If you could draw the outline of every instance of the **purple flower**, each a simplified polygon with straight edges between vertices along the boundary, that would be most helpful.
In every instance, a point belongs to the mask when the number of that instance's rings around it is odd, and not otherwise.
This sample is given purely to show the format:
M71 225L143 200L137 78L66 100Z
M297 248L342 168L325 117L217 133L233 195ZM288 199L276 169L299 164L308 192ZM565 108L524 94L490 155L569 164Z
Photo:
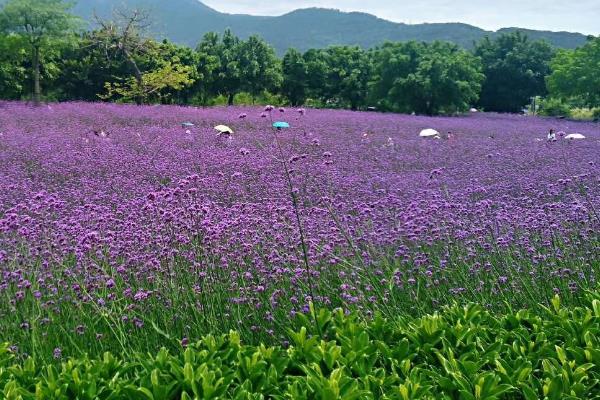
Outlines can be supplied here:
M54 349L53 353L53 357L55 360L59 360L62 359L62 350L58 347Z
M82 307L114 305L123 310L125 328L134 335L155 301L181 319L169 289L191 293L190 306L203 313L209 305L202 300L219 288L235 304L250 311L248 322L263 317L260 333L279 325L279 319L302 311L311 278L319 289L323 279L335 278L327 297L318 289L313 302L321 306L341 305L345 311L358 310L365 315L404 290L409 297L417 287L437 292L435 306L443 306L455 296L494 298L503 290L522 291L520 273L527 282L549 278L559 290L581 293L597 280L588 261L594 258L600 196L597 142L600 138L596 124L483 113L447 118L326 110L294 111L302 125L279 137L264 122L246 119L231 142L208 136L212 126L243 114L271 117L274 107L232 108L138 107L110 104L62 103L54 105L51 115L20 103L4 102L0 107L4 135L0 140L0 292L7 297L6 314L16 309L24 322L34 320L23 303L33 300L42 310L40 323L60 324L60 315L73 314ZM533 140L551 129L584 133L588 142L566 142L553 146ZM422 141L414 134L429 126L454 135L450 141ZM509 250L515 254L516 263L501 269L486 255ZM174 121L204 120L194 137L186 136ZM296 216L297 208L311 270L306 271ZM94 129L113 133L103 141L79 133L88 131ZM467 265L468 279L457 278L456 269ZM173 289L164 282L178 282ZM174 279L186 273L186 280Z
M145 300L150 296L151 292L142 290L138 290L134 296L134 300L137 302L140 302Z

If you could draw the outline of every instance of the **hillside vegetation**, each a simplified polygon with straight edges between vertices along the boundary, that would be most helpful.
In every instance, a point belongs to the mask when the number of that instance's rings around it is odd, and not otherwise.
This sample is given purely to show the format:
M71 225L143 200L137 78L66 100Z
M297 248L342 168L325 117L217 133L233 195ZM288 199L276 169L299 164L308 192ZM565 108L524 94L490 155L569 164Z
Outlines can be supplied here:
M221 32L229 28L237 35L245 39L252 35L259 35L275 48L276 52L281 55L290 48L306 51L312 48L323 48L333 45L358 45L366 49L376 46L386 41L430 41L440 40L449 41L466 48L472 48L474 43L486 36L494 37L506 33L510 33L521 28L508 28L493 32L484 30L470 25L458 23L438 23L409 25L387 21L369 14L355 12L349 13L328 9L314 8L299 10L277 17L271 17L221 13L195 0L172 0L168 2L160 0L79 0L75 8L76 13L89 21L93 19L94 9L100 16L109 17L113 8L125 5L130 8L143 7L151 10L154 23L153 31L158 39L166 38L176 43L195 47L206 32ZM585 43L585 35L575 33L526 30L523 32L535 40L545 40L558 48L574 48Z

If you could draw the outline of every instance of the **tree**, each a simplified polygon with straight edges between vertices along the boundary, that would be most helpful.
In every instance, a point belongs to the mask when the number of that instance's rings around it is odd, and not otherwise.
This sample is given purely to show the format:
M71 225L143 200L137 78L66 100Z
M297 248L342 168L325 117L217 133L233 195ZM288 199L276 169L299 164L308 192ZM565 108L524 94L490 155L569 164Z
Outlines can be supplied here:
M326 89L328 65L327 57L324 51L319 49L312 49L304 53L303 57L306 64L307 74L307 97L314 99L320 99L325 102L327 101Z
M29 58L25 49L24 39L16 35L6 35L0 34L0 93L3 99L19 99L23 94L28 76L26 63Z
M431 44L409 42L407 43L388 43L374 51L375 72L371 84L372 97L382 109L404 112L415 112L429 115L446 114L467 110L472 103L477 101L483 77L479 60L469 53L452 44L443 42L435 42Z
M100 97L106 99L118 98L128 102L134 100L140 104L147 103L149 99L155 98L160 102L165 96L169 96L168 90L180 90L194 83L191 77L192 71L192 67L168 62L157 69L142 73L140 82L137 77L131 77L123 82L108 83L104 84L107 91L106 95Z
M108 53L104 47L97 45L103 38L104 33L95 31L85 33L63 49L62 54L62 60L59 67L60 74L57 80L61 84L56 87L57 95L60 100L74 100L97 101L99 96L105 89L105 84L131 75L130 69L125 60Z
M124 101L138 101L145 103L156 101L162 102L186 103L192 95L190 82L200 78L197 69L198 55L194 50L165 41L159 43L152 41L147 46L145 51L136 55L134 60L142 75L142 81L138 82L125 58L116 54L113 50L108 51L103 42L107 33L99 31L92 31L84 34L61 50L61 60L57 68L60 72L54 94L61 100L71 99L93 101L102 98L106 100L117 99ZM135 93L140 98L130 97ZM185 79L181 80L183 76L181 72L185 72ZM154 78L160 76L162 80Z
M354 110L363 105L367 97L370 72L370 61L367 53L362 49L356 46L333 46L325 50L326 55L327 69L326 96L330 100L335 100L343 106L348 106Z
M199 95L202 104L208 104L209 97L217 95L219 92L217 74L221 66L221 44L219 34L212 32L205 34L202 40L196 47L196 53L198 58L197 65L197 69L199 76L203 79L199 79L193 87Z
M62 0L8 0L2 9L3 24L7 31L21 35L25 38L31 53L32 89L32 96L35 104L39 104L41 100L41 62L43 49L50 39L62 37L71 31L76 25L77 19L69 13L72 5Z
M479 61L469 53L452 44L443 42L435 42L424 47L424 51L420 58L416 72L406 77L398 89L404 86L415 111L429 115L434 115L442 113L449 114L453 112L462 112L468 110L472 104L477 101L481 90L481 83L484 78Z
M115 57L120 57L127 63L133 76L134 80L139 87L136 92L140 94L143 92L143 73L138 64L137 58L153 52L156 48L156 42L147 37L145 32L150 25L148 12L140 9L136 9L129 12L124 10L115 10L112 20L103 20L97 17L96 19L100 28L93 37L95 41L94 45L101 49L106 55L108 59ZM134 99L138 105L142 104L144 100L141 96Z
M197 91L197 86L194 84L203 80L206 76L198 68L200 58L198 53L195 50L188 47L175 44L164 39L158 49L159 56L158 59L151 59L157 67L153 68L160 68L167 63L175 64L187 68L189 81L182 87L177 88L171 87L164 88L161 92L162 102L166 101L173 102L177 104L188 104Z
M372 78L370 84L370 102L377 105L380 110L385 111L397 111L412 112L413 108L407 99L401 97L402 93L397 90L393 92L394 96L389 96L398 79L405 77L417 70L423 50L423 44L414 41L405 43L395 43L389 42L377 48L371 52L372 61L374 65Z
M99 97L105 100L116 99L124 101L133 101L139 105L151 102L164 102L171 99L185 88L190 87L197 77L196 60L195 53L190 49L184 49L166 41L159 43L149 37L146 32L150 25L148 13L141 9L135 9L131 11L115 10L112 20L104 20L96 18L100 29L87 36L85 40L90 42L89 48L94 50L90 53L97 62L97 51L103 54L107 65L121 73L115 77L104 77L103 87L106 93L98 93Z
M535 96L542 96L546 94L545 78L550 72L550 62L554 55L554 49L548 44L541 41L530 42L527 37L519 32L504 34L493 40L487 37L477 44L475 50L475 55L482 59L484 73L486 78L483 84L479 105L488 111L507 112L519 112L529 103L531 98Z
M196 49L199 54L200 63L197 70L206 79L201 84L206 92L212 95L225 95L229 105L233 105L235 95L242 91L246 91L253 96L257 96L266 90L277 90L281 83L281 66L275 55L274 50L265 42L257 36L251 36L247 41L242 41L228 28L220 39L216 33L207 33Z
M286 96L292 105L300 105L306 102L308 86L308 68L303 56L300 52L295 49L289 49L284 56L282 62L283 81L281 90L283 95Z
M304 91L303 95L314 99L318 99L325 104L336 105L342 107L348 107L356 109L363 105L366 100L368 92L368 84L371 66L370 60L367 52L356 46L333 46L323 50L311 49L302 56L304 66L296 66L301 69L295 72L295 90ZM287 85L290 90L292 82L292 75L289 75L292 65L288 65ZM298 58L295 54L289 53L287 63L291 61L292 56ZM305 88L303 89L301 80L303 75L305 76Z
M228 105L233 105L235 96L240 90L242 86L242 72L240 66L240 61L239 57L240 49L240 39L233 34L231 30L227 29L222 38L220 45L220 63L217 72L218 84L220 88L220 92L226 95L228 100Z
M553 60L551 64L552 73L547 79L548 88L551 96L565 100L579 100L585 105L589 107L596 107L600 106L600 37L595 38L591 37L586 45L572 51L563 50L559 52Z
M275 91L281 84L282 79L280 63L275 54L273 48L257 36L252 36L245 41L240 42L238 53L239 68L241 72L241 89L248 92L254 97L266 91Z

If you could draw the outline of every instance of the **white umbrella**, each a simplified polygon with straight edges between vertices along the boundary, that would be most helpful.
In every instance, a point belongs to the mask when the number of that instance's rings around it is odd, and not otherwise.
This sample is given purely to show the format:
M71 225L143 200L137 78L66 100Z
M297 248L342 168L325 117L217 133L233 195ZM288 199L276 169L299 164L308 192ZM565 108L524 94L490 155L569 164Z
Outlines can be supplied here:
M472 113L476 113L479 111L475 108L471 108L470 111Z
M423 138L431 138L440 137L440 133L437 131L433 129L425 129L420 132L419 136Z
M229 127L225 125L218 125L213 128L221 134L233 134L233 130Z
M587 138L583 135L579 133L573 133L575 134L570 134L565 136L564 139L569 140L579 140Z

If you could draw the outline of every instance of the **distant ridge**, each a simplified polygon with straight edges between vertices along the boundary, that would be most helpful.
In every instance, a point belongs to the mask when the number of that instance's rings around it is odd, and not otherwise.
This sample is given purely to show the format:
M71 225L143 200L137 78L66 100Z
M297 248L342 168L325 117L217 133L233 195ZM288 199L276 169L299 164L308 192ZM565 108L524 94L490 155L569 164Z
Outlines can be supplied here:
M522 30L533 39L543 39L559 48L572 48L585 44L586 36L578 33L541 31L516 28L505 28L496 32L484 30L467 24L457 23L438 23L410 25L388 21L369 14L357 12L342 12L337 10L317 8L300 9L278 17L257 16L221 13L196 0L80 0L75 7L75 12L85 19L91 21L94 10L101 16L109 16L113 8L125 6L129 8L142 7L151 11L154 33L159 38L167 38L175 42L195 47L205 33L210 31L221 32L230 27L237 35L245 38L253 34L258 34L271 44L281 54L291 47L304 51L311 48L320 48L340 44L359 45L366 48L373 47L387 41L402 41L413 40L424 41L443 40L453 42L466 48L471 48L474 43L487 35L493 37L501 33Z

